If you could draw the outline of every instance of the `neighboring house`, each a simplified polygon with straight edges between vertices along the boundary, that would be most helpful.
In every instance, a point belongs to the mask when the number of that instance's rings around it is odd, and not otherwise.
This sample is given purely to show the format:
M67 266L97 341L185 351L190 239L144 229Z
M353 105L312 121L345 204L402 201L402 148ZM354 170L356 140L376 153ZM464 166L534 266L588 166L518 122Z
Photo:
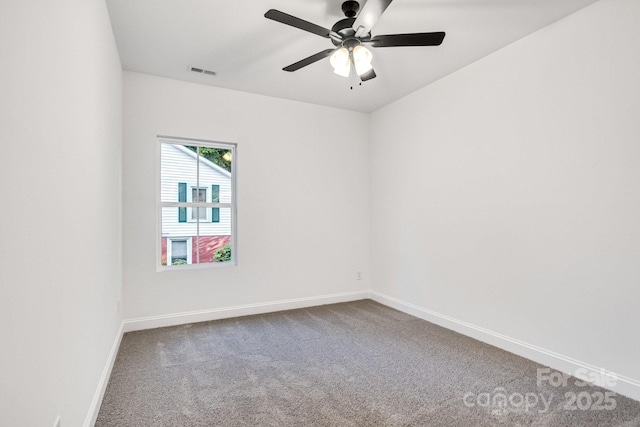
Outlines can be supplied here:
M217 207L211 208L163 207L162 212L162 246L161 250L162 264L197 263L198 247L200 263L213 262L214 252L231 242L231 209ZM198 158L195 152L181 145L161 144L161 200L176 202L231 203L231 173L201 156ZM199 182L196 180L199 172Z

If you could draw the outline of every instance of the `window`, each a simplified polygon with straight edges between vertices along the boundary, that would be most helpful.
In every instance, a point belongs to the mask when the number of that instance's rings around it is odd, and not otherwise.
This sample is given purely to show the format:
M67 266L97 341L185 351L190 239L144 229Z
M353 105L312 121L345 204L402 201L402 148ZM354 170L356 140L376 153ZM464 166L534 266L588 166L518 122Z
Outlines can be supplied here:
M167 260L170 261L169 265L182 265L191 263L192 258L191 255L191 238L168 238L167 253Z
M236 144L166 137L158 137L160 166L159 181L159 263L159 270L202 267L236 263L235 234L236 227L235 184Z
M201 203L199 202L205 203L207 202L206 197L206 188L200 188L192 187L192 202L197 203ZM207 216L207 209L195 208L192 211L191 219L194 220L198 219L202 219L206 220Z

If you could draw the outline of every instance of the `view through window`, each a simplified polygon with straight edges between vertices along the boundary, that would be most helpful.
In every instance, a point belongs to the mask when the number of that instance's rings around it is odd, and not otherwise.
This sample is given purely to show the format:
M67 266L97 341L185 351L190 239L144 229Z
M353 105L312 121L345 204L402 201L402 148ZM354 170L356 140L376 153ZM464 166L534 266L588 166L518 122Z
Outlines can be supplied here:
M178 266L203 265L218 265L222 263L235 263L235 176L236 144L164 137L159 137L160 147L159 217L160 227L160 269Z

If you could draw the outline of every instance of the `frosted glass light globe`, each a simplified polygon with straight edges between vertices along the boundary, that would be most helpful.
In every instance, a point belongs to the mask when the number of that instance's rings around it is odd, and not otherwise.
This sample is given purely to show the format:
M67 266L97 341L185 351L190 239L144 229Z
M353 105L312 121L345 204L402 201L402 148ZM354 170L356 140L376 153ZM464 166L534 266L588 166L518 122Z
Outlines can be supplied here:
M344 77L348 77L350 73L351 66L350 59L349 50L343 47L334 52L330 58L330 64L334 69L334 73Z

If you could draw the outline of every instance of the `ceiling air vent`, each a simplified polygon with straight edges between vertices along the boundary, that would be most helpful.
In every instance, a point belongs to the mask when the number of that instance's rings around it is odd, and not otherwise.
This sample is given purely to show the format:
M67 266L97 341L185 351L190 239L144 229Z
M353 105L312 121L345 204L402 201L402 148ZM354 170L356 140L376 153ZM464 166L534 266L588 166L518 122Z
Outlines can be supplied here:
M209 70L204 69L195 67L190 67L189 70L196 73L205 74L209 75L214 76L217 74L215 71Z

